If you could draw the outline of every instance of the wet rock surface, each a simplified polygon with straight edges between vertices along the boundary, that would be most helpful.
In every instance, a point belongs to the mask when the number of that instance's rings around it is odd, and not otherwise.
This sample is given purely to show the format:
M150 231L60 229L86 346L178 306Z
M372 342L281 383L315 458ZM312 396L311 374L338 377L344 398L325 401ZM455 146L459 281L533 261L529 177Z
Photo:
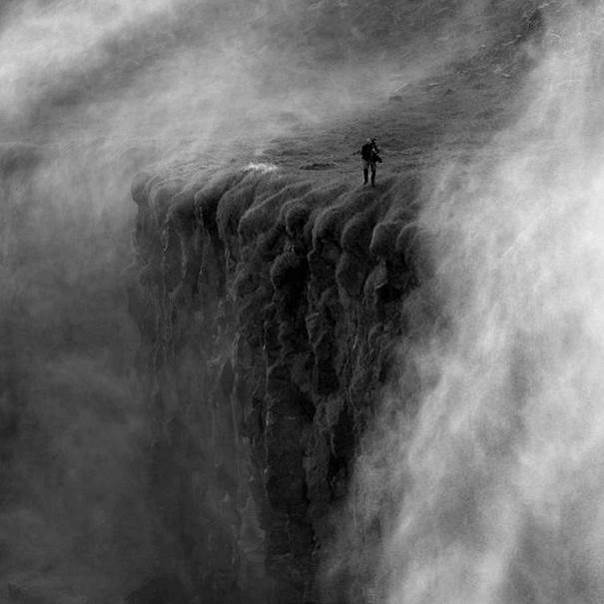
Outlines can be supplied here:
M302 174L261 167L187 175L141 176L132 189L139 210L135 236L137 263L131 279L130 307L142 333L141 370L150 370L148 395L153 421L153 497L163 522L166 559L159 563L165 573L179 564L189 591L204 602L317 602L316 576L319 563L334 534L333 512L347 493L355 450L376 406L387 376L391 376L404 323L402 302L418 284L418 238L413 226L418 185L412 177L389 177L372 190L337 179L308 182Z

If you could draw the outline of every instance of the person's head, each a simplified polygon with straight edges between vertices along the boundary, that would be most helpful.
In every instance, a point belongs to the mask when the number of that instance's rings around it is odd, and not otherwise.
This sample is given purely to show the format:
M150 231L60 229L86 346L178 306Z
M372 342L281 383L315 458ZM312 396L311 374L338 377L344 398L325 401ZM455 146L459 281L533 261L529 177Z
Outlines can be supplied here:
M367 137L366 142L369 143L373 142L373 139L369 138L368 139Z

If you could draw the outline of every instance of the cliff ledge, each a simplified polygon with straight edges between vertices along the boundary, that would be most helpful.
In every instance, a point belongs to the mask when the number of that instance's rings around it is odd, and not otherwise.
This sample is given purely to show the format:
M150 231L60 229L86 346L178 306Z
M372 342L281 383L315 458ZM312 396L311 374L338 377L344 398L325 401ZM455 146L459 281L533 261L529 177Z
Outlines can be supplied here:
M374 188L363 187L317 175L288 173L269 165L252 165L237 170L142 176L133 185L132 195L139 208L135 235L137 274L130 291L131 309L143 335L141 370L149 372L149 398L152 408L154 498L163 519L162 539L170 541L162 571L174 571L174 555L186 568L184 580L192 594L204 594L204 602L254 601L297 602L314 602L316 572L323 551L334 535L333 513L347 492L353 455L393 366L404 327L401 302L418 284L416 236L413 223L417 184L413 178L391 177Z

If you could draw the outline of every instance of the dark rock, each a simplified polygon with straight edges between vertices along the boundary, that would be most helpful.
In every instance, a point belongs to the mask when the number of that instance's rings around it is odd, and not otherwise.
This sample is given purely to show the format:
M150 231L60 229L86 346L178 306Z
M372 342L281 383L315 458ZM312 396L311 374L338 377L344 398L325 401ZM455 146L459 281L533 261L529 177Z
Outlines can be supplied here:
M165 544L167 560L183 559L187 584L204 603L257 602L281 604L317 601L315 585L318 561L334 533L333 506L346 495L355 451L395 359L394 351L403 326L402 302L418 283L419 233L412 228L416 185L412 178L386 179L374 193L351 189L344 183L314 185L281 172L248 169L206 175L207 182L173 180L168 176L138 180L132 190L139 209L135 239L140 276L131 289L131 307L142 333L143 351L153 375L148 389L154 428L153 483L150 487L164 521L158 539ZM162 603L180 588L166 579L142 587L130 597L151 597Z
M126 599L127 604L185 604L190 601L190 597L186 593L185 588L177 577L169 574L168 576L158 577L150 579L143 584L140 588L130 594Z

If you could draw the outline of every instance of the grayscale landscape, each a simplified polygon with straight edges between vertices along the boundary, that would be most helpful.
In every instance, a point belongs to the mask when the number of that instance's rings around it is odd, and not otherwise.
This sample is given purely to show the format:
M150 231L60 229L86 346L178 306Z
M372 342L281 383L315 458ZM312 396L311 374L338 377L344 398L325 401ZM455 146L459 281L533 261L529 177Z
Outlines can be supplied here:
M604 599L604 5L590 0L3 0L0 10L0 599L8 604L593 604ZM375 187L363 182L361 146L373 137L379 150Z

